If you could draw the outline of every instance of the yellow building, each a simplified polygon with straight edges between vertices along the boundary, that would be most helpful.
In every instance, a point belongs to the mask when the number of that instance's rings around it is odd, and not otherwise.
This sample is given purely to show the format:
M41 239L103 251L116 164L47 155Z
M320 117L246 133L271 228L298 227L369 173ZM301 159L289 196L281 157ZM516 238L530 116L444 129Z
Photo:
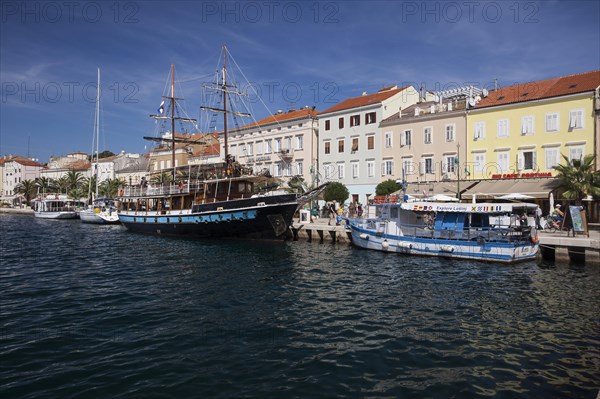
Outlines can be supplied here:
M555 175L553 167L563 162L562 154L571 159L578 158L597 152L596 112L595 105L600 79L600 70L500 88L492 91L476 105L467 111L467 168L470 173L469 179L494 179L548 177Z

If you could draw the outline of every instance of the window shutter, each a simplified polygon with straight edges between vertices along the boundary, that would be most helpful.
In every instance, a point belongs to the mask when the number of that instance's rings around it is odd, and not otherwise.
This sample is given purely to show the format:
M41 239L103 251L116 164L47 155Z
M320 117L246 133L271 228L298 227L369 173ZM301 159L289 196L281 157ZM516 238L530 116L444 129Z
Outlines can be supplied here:
M538 169L537 164L537 151L532 151L532 169L534 170Z
M523 170L524 166L524 159L523 154L524 153L520 152L518 154L517 164L517 168L519 171Z
M419 171L420 175L423 175L425 172L425 161L423 158L419 163Z
M442 173L447 173L448 171L448 159L445 160L447 161L443 161L442 164Z
M404 131L401 135L401 146L406 146L406 134Z
M385 176L385 162L382 162L381 167L381 175L384 176Z

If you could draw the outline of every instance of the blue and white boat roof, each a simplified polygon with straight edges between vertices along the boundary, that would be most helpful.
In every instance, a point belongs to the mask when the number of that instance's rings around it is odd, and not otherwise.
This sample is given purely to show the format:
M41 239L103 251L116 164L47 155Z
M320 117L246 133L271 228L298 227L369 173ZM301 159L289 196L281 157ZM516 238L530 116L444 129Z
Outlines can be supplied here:
M525 210L533 210L538 207L536 204L526 203L469 203L428 202L407 202L395 205L400 205L401 209L406 210L420 212L446 212L469 213L493 214L508 213L512 213L516 210L522 211ZM384 204L388 206L393 204Z

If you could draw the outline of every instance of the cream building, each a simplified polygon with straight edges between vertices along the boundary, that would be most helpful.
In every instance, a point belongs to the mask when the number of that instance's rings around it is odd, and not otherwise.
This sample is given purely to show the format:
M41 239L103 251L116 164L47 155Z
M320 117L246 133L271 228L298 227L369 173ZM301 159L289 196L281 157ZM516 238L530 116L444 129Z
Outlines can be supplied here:
M314 172L317 168L318 130L318 123L316 117L318 113L314 108L305 107L299 110L282 111L256 122L237 128L229 130L228 137L228 153L233 156L243 165L252 169L256 174L266 170L273 176L281 178L286 181L295 176L301 177L308 185L316 183ZM221 156L224 157L223 149Z

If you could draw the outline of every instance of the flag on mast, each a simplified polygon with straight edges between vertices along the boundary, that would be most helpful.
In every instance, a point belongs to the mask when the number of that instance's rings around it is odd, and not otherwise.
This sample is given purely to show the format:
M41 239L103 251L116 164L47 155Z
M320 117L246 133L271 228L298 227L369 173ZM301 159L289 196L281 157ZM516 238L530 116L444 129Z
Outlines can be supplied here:
M161 116L164 112L164 105L165 101L163 100L160 105L158 109L158 112Z

